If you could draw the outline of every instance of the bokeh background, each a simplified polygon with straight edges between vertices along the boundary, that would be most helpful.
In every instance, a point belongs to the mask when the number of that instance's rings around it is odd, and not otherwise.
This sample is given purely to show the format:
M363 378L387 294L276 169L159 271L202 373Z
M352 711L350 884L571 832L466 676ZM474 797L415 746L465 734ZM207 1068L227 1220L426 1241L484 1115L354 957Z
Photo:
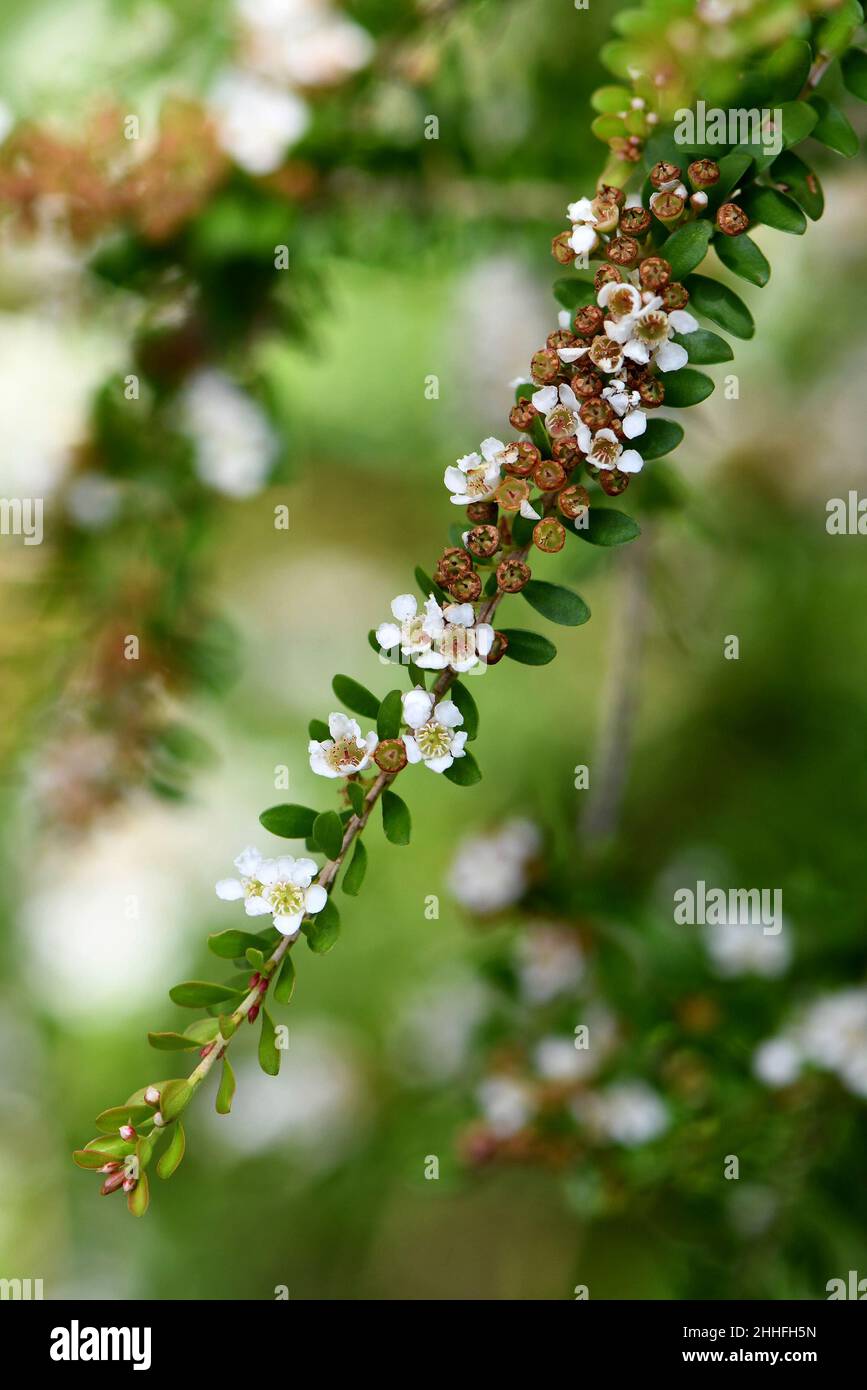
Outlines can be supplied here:
M1 21L0 494L45 497L44 545L0 541L3 677L0 1276L43 1278L46 1297L117 1298L372 1299L566 1299L583 1283L593 1298L824 1297L827 1280L867 1266L860 1159L867 1130L864 813L867 802L867 580L861 538L826 534L826 501L864 486L865 168L814 148L828 209L804 238L756 233L775 270L765 290L744 290L760 327L687 421L687 439L672 460L650 466L622 501L645 531L630 553L575 546L546 563L545 576L579 586L594 619L576 633L534 620L560 648L552 667L498 666L471 687L484 715L475 751L485 777L467 790L415 773L412 847L398 850L372 828L368 880L327 957L299 948L289 1047L279 1079L258 1072L253 1036L235 1045L238 1095L230 1118L193 1107L185 1163L138 1223L68 1157L93 1134L91 1117L157 1074L145 1032L188 1022L166 995L175 979L215 977L204 936L236 922L212 891L244 844L274 847L257 814L276 800L323 803L306 758L307 720L329 714L331 674L346 671L383 694L391 682L366 642L419 563L429 570L451 517L441 470L488 434L506 432L510 385L555 322L547 242L601 167L587 112L614 3L577 13L567 0L490 4L296 3L291 21L307 40L280 53L281 5L7 0ZM783 890L782 938L713 938L671 923L671 892L696 881ZM574 1080L556 1045L591 1014L614 1039L599 1077L586 1079L588 1141L572 1146L556 1083ZM189 103L138 184L110 134L96 170L75 155L132 111L151 146L167 103ZM609 768L611 807L573 785L581 763ZM260 141L238 143L236 103L258 103ZM483 1134L519 1140L543 1109L545 1142L486 1147ZM192 147L188 199L159 220ZM289 271L262 277L263 249L286 243ZM143 635L135 677L117 653L125 633ZM143 384L134 420L122 386L130 372ZM738 1181L722 1177L730 1154L741 1160Z

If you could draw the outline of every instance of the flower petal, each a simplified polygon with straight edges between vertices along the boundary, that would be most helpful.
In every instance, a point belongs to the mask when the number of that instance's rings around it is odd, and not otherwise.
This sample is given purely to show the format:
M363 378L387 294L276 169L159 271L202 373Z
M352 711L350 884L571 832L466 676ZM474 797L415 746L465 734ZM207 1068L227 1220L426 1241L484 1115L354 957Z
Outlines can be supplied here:
M640 472L644 465L644 461L641 455L635 450L626 450L620 456L617 461L617 467L623 472L632 474Z
M678 344L666 342L657 351L655 357L656 365L664 372L679 370L688 362L688 355L685 349Z
M306 894L306 908L308 913L315 915L322 911L328 899L328 894L324 887L317 883L313 883L308 888Z
M622 421L623 434L629 439L636 438L640 436L646 431L647 421L645 413L640 410L634 410L625 415Z
M219 899L226 901L234 901L242 899L245 893L244 885L238 879L224 879L217 882L216 887L216 894Z
M425 723L430 717L434 696L420 687L416 687L402 695L403 721L411 728L416 729Z
M394 618L401 622L408 621L416 616L418 607L417 600L413 594L400 594L392 601L391 610Z

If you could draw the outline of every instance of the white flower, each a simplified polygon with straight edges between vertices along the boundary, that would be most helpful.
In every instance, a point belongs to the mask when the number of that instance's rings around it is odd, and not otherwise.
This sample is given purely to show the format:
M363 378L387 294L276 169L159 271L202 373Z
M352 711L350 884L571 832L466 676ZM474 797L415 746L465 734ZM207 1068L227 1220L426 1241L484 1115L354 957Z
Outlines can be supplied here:
M522 996L532 1005L544 1004L561 995L573 993L584 973L584 955L575 932L546 925L529 928L519 939L517 946L518 974Z
M317 774L333 778L342 777L365 770L369 765L379 739L374 731L362 736L359 724L341 712L334 712L329 716L328 725L331 738L323 741L310 740L308 747L310 767Z
M382 623L376 631L377 641L384 652L400 646L402 655L413 658L419 668L441 670L449 667L458 672L468 671L488 655L493 644L494 630L490 624L476 622L472 604L450 604L442 608L432 594L424 605L424 617L418 615L418 605L413 595L398 595L390 607L398 623Z
M594 1092L578 1098L573 1104L573 1113L601 1137L630 1148L649 1142L665 1131L669 1122L666 1106L654 1090L642 1080L627 1080L612 1085L602 1092Z
M730 922L725 924L707 925L703 930L704 942L718 975L729 978L744 974L751 974L766 978L775 978L784 973L791 960L791 946L788 930L784 924L778 934L766 934L760 925L748 923Z
M796 1041L809 1061L836 1074L846 1087L856 1095L867 1098L867 987L845 989L820 997L806 1012L796 1032Z
M700 327L693 316L679 309L667 314L661 309L662 299L655 295L637 312L629 313L618 319L606 319L605 324L606 335L622 345L624 356L640 364L654 363L663 372L678 370L688 362L688 354L683 347L670 341L673 332L692 333Z
M305 102L295 94L253 74L234 69L225 71L217 80L210 94L209 105L215 121L220 146L238 165L253 175L265 175L279 168L289 147L303 136L309 123L309 111Z
M753 1057L753 1071L757 1078L768 1086L776 1088L783 1087L796 1080L800 1072L803 1061L802 1053L791 1039L784 1037L767 1039L757 1049Z
M623 472L632 474L640 472L644 463L642 456L635 450L624 450L622 443L610 428L603 428L592 434L589 427L582 423L578 427L577 435L579 446L586 455L587 461L602 470L618 469Z
M277 439L262 409L224 373L207 367L198 371L190 378L182 394L180 403L182 424L193 441L195 468L202 481L220 492L234 498L246 498L259 491L265 483L277 452Z
M630 391L625 381L620 379L613 379L602 391L602 396L621 419L624 435L630 439L641 436L646 430L647 420L645 412L638 407L641 397L637 390Z
M642 294L636 286L628 282L609 281L600 288L596 301L600 307L607 310L611 318L617 321L625 317L637 314L642 306Z
M514 1135L526 1126L532 1115L534 1107L531 1091L524 1083L507 1076L493 1076L484 1080L477 1089L477 1097L488 1125L496 1138L505 1139Z
M456 899L466 910L482 915L493 914L519 900L528 887L528 866L541 849L541 835L537 826L530 820L516 819L504 823L497 832L469 837L462 842L452 864L449 875L449 888Z
M456 465L446 468L444 476L445 485L452 494L450 499L453 504L460 505L487 500L492 497L501 479L501 468L505 462L517 460L518 454L517 445L506 446L501 440L490 437L483 441L480 447L481 453L474 452L457 460Z
M373 41L366 31L349 19L315 0L240 0L236 0L236 8L244 26L244 60L258 70L278 80L306 87L329 85L343 80L362 68L370 61L374 51Z
M424 762L433 772L445 772L457 758L465 756L466 731L457 731L457 726L463 722L463 717L453 701L446 699L435 703L434 695L420 687L416 687L402 696L404 722L413 730L412 734L403 736L409 763Z
M583 197L567 206L567 217L573 225L573 231L568 243L578 256L593 251L598 242L598 237L594 229L597 221L592 209L592 203L590 199Z
M322 910L327 900L327 890L312 881L319 869L311 859L282 856L276 859L265 859L254 847L247 847L234 862L241 878L220 880L216 886L217 897L228 901L244 899L247 915L254 916L272 914L274 925L283 935L292 936L296 935L306 914L314 915Z
M558 438L574 435L580 422L578 413L580 405L571 386L563 382L559 387L551 385L543 387L535 391L531 399L535 408L545 416L545 425L551 435ZM561 349L559 353L563 361L570 360L565 354L583 355L586 349Z

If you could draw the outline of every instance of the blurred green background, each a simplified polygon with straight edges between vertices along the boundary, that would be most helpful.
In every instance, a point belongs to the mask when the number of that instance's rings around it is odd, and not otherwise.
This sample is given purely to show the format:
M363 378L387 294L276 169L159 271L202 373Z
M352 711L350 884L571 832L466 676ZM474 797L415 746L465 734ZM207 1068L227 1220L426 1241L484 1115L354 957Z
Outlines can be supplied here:
M825 1071L784 1092L763 1086L751 1071L753 1049L818 995L864 987L867 585L860 538L826 534L826 502L864 484L865 249L858 231L867 183L861 163L822 165L828 212L802 239L758 231L775 273L767 289L746 292L760 331L736 351L737 398L719 389L690 415L679 453L634 483L622 504L643 523L644 636L613 650L636 580L631 560L578 545L545 562L544 577L577 585L594 619L577 633L534 619L560 649L553 667L496 666L471 687L484 716L476 753L485 778L466 790L416 770L409 787L414 844L397 850L372 826L369 875L360 899L342 899L343 936L326 958L297 948L298 981L280 1078L258 1072L252 1036L235 1043L238 1096L231 1117L215 1117L202 1097L189 1114L187 1159L139 1223L70 1163L69 1152L92 1136L91 1117L157 1074L145 1032L187 1023L165 992L176 979L214 977L203 937L238 922L212 890L245 843L279 853L257 815L276 800L323 804L323 785L306 766L307 721L331 712L330 676L344 670L382 694L392 683L366 642L418 564L430 571L451 516L441 471L490 432L506 436L511 382L556 322L546 242L600 169L600 148L585 132L613 4L576 14L566 0L497 5L353 4L352 16L377 41L376 58L346 83L317 94L312 128L294 153L323 179L312 202L287 215L289 254L299 257L291 333L278 321L244 345L243 376L270 412L282 442L275 480L245 499L211 498L195 538L194 602L228 620L227 657L236 674L217 700L191 678L165 698L212 750L187 778L185 799L159 799L147 783L62 827L50 814L107 751L85 744L79 765L51 740L79 697L67 660L92 644L95 596L137 552L97 527L75 543L55 518L101 382L123 371L141 317L133 289L91 275L86 252L54 226L27 233L4 224L0 250L0 402L7 420L0 492L46 496L46 546L0 549L5 672L0 1090L0 1276L44 1278L46 1298L272 1298L280 1286L299 1299L563 1299L584 1283L593 1298L823 1297L827 1279L867 1268L866 1201L858 1176L866 1100ZM580 923L609 1007L622 1018L630 1069L667 1098L670 1128L632 1163L589 1155L564 1171L533 1163L467 1167L460 1145L493 1044L523 1047L536 1025L518 1008L486 1030L486 997L527 926L531 918ZM143 107L172 90L203 91L237 42L231 18L218 4L8 3L0 27L0 82L11 120L56 120L67 134L95 95ZM672 929L669 885L713 879L781 888L791 957L783 973L720 976L696 929ZM546 847L530 898L479 926L449 892L449 871L462 838L518 815L539 825ZM635 690L625 795L614 835L587 846L573 768L589 762L612 703L612 679ZM699 997L709 1021L696 1038L682 1005ZM418 118L439 113L441 140L422 145ZM723 1158L740 1156L740 1182L722 1180ZM145 527L141 565L161 565ZM740 660L723 659L727 635L740 637ZM274 530L274 506L288 506L289 530ZM425 1179L427 1157L439 1157L439 1180ZM867 1066L867 1034L850 1044Z

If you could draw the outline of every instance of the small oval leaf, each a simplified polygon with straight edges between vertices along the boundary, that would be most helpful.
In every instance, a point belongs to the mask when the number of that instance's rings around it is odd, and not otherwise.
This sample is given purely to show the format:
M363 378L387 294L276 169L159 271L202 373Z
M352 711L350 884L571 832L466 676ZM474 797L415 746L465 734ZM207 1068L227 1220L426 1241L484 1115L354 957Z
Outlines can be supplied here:
M461 727L467 734L467 741L471 741L476 738L479 726L479 713L476 703L467 687L457 680L452 685L448 693L450 697L462 715L463 722Z
M699 403L708 397L716 387L714 381L705 374L689 367L685 367L678 371L670 374L666 381L666 403L675 408L684 408Z
M699 266L705 258L713 231L713 222L705 218L687 224L673 232L663 244L659 254L671 264L671 278L678 282L683 281L688 274Z
M640 536L640 528L637 522L626 514L612 508L591 506L584 519L586 524L579 528L566 528L581 539L594 545L608 547L629 542ZM668 391L668 379L666 379L666 395Z
M673 451L681 442L684 436L684 429L675 422L654 417L648 420L644 434L633 442L645 460L656 459ZM689 334L684 336L684 345L687 346L688 340L698 334Z
M264 1007L261 1011L261 1026L257 1054L260 1067L267 1074L273 1076L278 1075L280 1068L280 1050L277 1046L276 1037L276 1031L273 1021Z
M177 1120L171 1129L169 1142L157 1161L156 1168L157 1175L164 1180L168 1180L174 1173L182 1161L185 1151L185 1135L181 1121Z
M394 689L386 695L380 705L377 720L377 733L380 740L394 739L399 735L402 717L402 703L400 690Z
M336 811L326 811L317 816L313 828L313 837L324 854L331 860L336 859L340 853L343 839L343 825Z
M305 936L310 949L318 954L323 954L330 950L338 939L340 931L340 915L335 903L331 897L316 917L303 923L301 929Z
M350 677L338 674L332 678L332 688L336 696L346 708L364 717L375 719L378 713L380 702L368 689Z
M690 295L690 309L705 316L736 337L748 339L754 335L755 323L749 310L740 298L728 286L707 277L695 274L689 277L687 285ZM666 381L666 396L668 391L668 381Z
M277 1003L288 1004L291 1000L294 991L296 979L296 970L291 954L286 954L274 990L274 998Z
M443 771L443 775L447 780L456 785L463 786L473 785L481 780L482 775L474 756L470 753L465 751L463 756L455 759L451 766Z
M766 285L770 277L771 269L769 262L755 243L745 232L744 233L734 237L718 234L714 240L714 247L721 262L736 275L759 287Z
M368 855L362 839L357 838L353 855L342 881L343 891L350 896L357 896L360 891L366 872Z
M382 811L383 827L386 837L391 843L402 846L409 845L411 836L411 818L409 809L404 801L395 793L387 789L382 794Z
M545 637L532 631L511 629L501 629L508 642L505 655L518 663L537 666L546 665L556 657L556 646Z
M306 838L311 832L317 813L311 808L293 804L273 806L261 813L259 820L263 827L271 833L284 838Z
M218 1114L226 1114L230 1113L236 1085L234 1074L228 1058L224 1053L222 1060L221 1078L216 1098L215 1107Z
M569 589L544 581L531 580L520 592L522 596L535 610L554 623L567 626L578 626L588 621L590 617L590 609L581 597Z

